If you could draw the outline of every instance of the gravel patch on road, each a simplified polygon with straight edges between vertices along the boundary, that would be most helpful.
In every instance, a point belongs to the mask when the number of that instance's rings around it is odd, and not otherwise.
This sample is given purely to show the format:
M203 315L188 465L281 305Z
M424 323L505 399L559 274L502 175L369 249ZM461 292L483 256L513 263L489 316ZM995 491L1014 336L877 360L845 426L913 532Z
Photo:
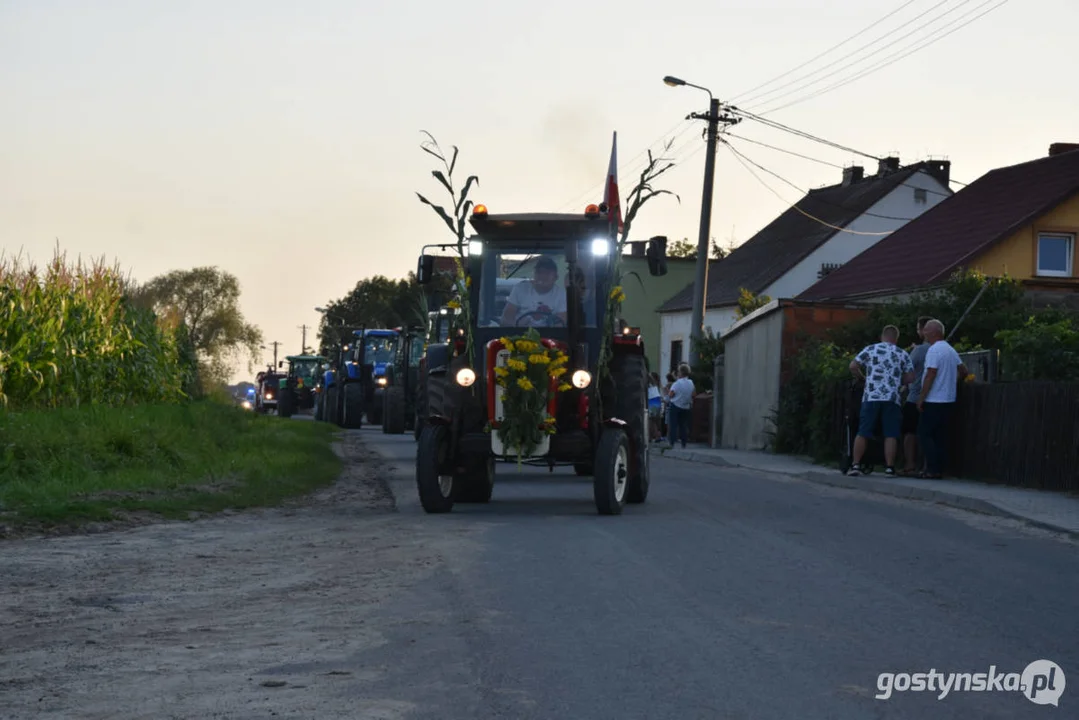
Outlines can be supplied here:
M376 455L364 449L356 433L345 433L339 448L347 467L336 485L280 508L238 513L183 523L157 523L132 529L60 537L11 540L0 543L0 575L5 587L0 599L0 694L4 718L254 718L283 717L338 718L399 718L411 709L404 701L372 695L387 668L364 661L404 619L387 611L394 598L436 572L446 553L468 553L470 526L426 528L397 514L388 485L389 467Z

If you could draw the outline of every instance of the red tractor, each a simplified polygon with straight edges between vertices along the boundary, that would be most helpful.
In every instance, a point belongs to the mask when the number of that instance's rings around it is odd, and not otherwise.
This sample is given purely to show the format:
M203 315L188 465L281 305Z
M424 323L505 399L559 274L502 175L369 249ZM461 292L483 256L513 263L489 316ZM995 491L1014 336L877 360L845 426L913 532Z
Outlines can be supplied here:
M489 215L485 207L477 204L469 221L477 234L470 239L463 265L468 280L465 307L473 344L473 358L468 357L466 332L454 332L451 342L431 342L424 357L423 418L417 450L416 469L420 502L428 514L450 512L456 502L486 503L493 494L496 461L553 468L557 465L573 466L579 476L592 476L595 503L599 514L620 514L626 503L644 503L649 491L648 367L639 330L608 321L608 298L617 291L610 273L617 249L616 236L601 206L590 205L584 214L521 214ZM550 378L544 408L507 405L506 367L524 363L506 347L528 333L537 341L526 344L560 364ZM506 445L501 430L510 425L522 426L531 427L533 417L544 424L543 438L522 458L520 445ZM647 250L650 274L657 276L666 274L666 237L651 238ZM424 247L416 276L421 285L431 282L435 258ZM610 353L606 374L600 371L603 336Z

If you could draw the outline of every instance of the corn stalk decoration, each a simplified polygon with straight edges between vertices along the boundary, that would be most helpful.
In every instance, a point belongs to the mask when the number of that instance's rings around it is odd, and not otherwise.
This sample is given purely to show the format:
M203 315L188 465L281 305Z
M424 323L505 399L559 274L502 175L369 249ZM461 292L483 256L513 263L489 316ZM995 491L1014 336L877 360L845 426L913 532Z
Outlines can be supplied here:
M623 273L621 267L624 250L633 222L644 205L653 198L663 195L672 195L680 204L680 197L670 190L658 189L653 185L659 177L675 166L674 162L666 158L654 156L649 149L648 154L649 162L641 172L638 181L627 197L627 209L623 221L623 226L609 271L607 307L604 331L602 335L599 356L598 381L610 376L609 363L613 356L612 343L615 330L615 321L620 315L625 295L623 288L624 282L628 275L634 275L643 288L643 282L635 272ZM663 149L665 153L670 150L673 140L666 143ZM597 401L602 403L598 395Z
M457 257L454 258L456 267L454 285L458 297L446 304L452 308L460 308L461 312L455 316L457 330L463 330L466 343L466 353L470 364L475 365L470 304L468 300L471 281L464 269L464 252L466 228L466 220L474 203L467 196L473 184L478 184L478 177L474 175L468 177L459 193L455 189L453 175L459 150L457 146L453 146L452 157L448 159L434 137L426 131L421 131L429 139L421 144L421 149L438 159L442 163L444 170L438 169L432 171L432 175L449 194L453 205L453 216L442 206L436 205L417 191L418 200L432 208L444 222L456 238Z

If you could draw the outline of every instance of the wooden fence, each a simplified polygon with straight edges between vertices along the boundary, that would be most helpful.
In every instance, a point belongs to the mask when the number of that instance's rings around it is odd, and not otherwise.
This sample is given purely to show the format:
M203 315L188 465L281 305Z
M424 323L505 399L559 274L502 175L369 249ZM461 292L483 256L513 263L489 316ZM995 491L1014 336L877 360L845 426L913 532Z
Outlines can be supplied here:
M1079 383L1024 381L1026 382L973 383L960 386L953 417L946 475L1006 485L1057 491L1079 492ZM838 448L842 447L844 432L844 409L850 405L850 382L836 385L834 398L822 400L829 403L835 431L830 441ZM869 460L879 465L883 462L881 443L874 442ZM856 401L851 411L856 414L858 409Z

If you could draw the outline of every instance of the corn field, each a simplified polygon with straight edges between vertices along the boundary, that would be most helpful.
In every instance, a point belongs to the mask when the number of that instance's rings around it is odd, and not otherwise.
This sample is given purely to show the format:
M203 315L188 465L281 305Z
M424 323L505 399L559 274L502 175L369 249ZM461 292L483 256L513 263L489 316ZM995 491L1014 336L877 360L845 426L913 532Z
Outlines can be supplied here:
M170 318L158 318L153 312L134 306L126 297L126 282L117 266L108 267L102 261L69 263L65 255L58 252L42 273L32 264L0 256L0 408L19 408L76 406L84 403L114 405L136 402L171 402L181 400L197 381L197 365L182 325Z

